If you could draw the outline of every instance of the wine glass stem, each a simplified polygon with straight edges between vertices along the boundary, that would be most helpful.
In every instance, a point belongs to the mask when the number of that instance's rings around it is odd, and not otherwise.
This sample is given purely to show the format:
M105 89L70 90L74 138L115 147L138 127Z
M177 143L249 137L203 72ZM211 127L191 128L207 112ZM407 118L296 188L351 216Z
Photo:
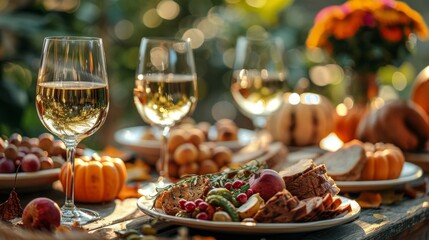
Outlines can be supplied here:
M255 142L257 148L260 148L266 145L266 141L264 137L263 131L266 125L267 119L267 117L265 116L256 116L252 118L253 126L254 124L255 134L255 138L253 142Z
M162 134L162 138L161 145L162 145L161 150L161 155L160 153L161 161L162 161L160 175L166 179L169 179L169 156L168 141L168 137L170 129L170 126L167 126L163 128Z
M76 207L74 203L74 174L75 154L77 142L65 142L66 146L66 152L67 160L70 164L71 169L67 173L66 184L65 189L66 195L65 199L65 203L62 207L64 217L74 217L74 212L76 209Z

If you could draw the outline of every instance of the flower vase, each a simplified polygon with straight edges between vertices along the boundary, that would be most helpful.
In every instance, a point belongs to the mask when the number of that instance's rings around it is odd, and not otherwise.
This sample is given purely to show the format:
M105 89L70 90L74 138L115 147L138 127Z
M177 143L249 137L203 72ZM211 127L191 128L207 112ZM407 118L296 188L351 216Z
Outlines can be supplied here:
M351 71L347 80L348 80L346 88L346 95L343 101L336 107L335 127L334 131L338 138L345 143L350 141L356 138L356 130L360 121L363 117L371 108L373 102L378 95L378 84L375 72L369 72Z

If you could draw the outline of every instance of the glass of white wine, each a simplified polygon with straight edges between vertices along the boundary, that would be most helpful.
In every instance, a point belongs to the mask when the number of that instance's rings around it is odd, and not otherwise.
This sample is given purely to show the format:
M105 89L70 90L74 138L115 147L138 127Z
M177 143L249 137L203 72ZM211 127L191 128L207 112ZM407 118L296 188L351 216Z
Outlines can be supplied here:
M234 100L243 114L248 117L251 118L256 131L256 136L255 140L260 142L264 140L261 134L261 130L265 127L268 116L279 108L282 104L282 96L286 87L286 70L282 58L282 47L278 39L267 37L263 37L255 39L244 37L238 37L235 52L235 57L232 76L230 89Z
M162 133L160 162L157 164L160 176L167 180L171 180L169 173L169 158L167 141L170 128L192 113L197 103L197 79L192 51L189 40L142 38L140 48L139 59L136 71L134 94L134 101L137 109L144 121L152 125L162 128Z
M48 37L44 39L40 65L37 82L36 99L36 106L39 117L45 127L65 143L67 150L67 161L71 169L68 173L65 191L66 195L65 203L62 207L62 224L70 225L76 222L83 224L96 220L100 217L95 211L77 208L74 203L74 158L77 145L80 141L96 132L105 121L109 106L109 98L108 83L102 39L93 37L59 36L61 37Z

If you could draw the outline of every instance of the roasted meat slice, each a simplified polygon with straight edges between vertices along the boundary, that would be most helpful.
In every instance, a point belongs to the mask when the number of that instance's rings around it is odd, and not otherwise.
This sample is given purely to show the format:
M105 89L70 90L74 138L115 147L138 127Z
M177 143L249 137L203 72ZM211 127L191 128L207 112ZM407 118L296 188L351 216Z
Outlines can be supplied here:
M254 218L256 222L271 223L285 223L293 221L293 214L291 214L288 205L297 207L299 200L295 198L285 189L282 191L277 193L267 201L263 207L255 214Z

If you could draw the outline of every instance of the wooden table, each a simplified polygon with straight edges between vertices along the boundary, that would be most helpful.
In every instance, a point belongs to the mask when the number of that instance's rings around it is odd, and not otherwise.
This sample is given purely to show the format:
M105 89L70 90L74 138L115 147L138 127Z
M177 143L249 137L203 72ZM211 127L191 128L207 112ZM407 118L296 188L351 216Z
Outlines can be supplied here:
M378 209L363 209L358 219L352 222L339 226L324 230L306 233L262 235L249 234L243 233L243 235L220 233L218 230L208 231L193 229L189 229L189 235L212 236L217 239L239 239L244 237L248 239L338 239L348 239L352 240L359 239L429 239L429 196L413 199L407 198L397 204L384 206ZM122 201L116 200L108 203L100 204L76 204L80 207L85 207L95 210L100 213L102 219L84 226L96 239L113 239L118 238L114 230L133 229L141 229L142 225L149 222L151 218L144 215L136 206L137 199L133 198ZM61 205L64 200L64 196L62 192L50 189L50 190L28 193L20 193L23 207L33 198L42 196L49 197ZM172 239L177 237L179 226L172 225L167 223L158 223L154 225L158 232L158 236L162 239ZM6 194L1 194L2 202Z
M246 238L246 240L259 239L340 239L348 239L352 240L359 239L399 239L406 238L410 240L415 239L429 239L429 196L425 196L417 199L406 198L402 201L393 205L383 205L378 209L363 209L357 219L349 223L328 229L306 233L261 235L241 233L242 235L221 233L217 228L212 231L208 231L193 229L188 229L189 235L212 236L217 239L239 239ZM95 239L117 239L116 230L131 229L135 229L140 230L143 225L150 222L151 218L144 215L136 206L137 198L130 198L132 199L118 200L102 204L81 204L77 203L77 207L83 207L95 210L100 213L102 219L84 226ZM59 181L56 181L54 186L43 191L31 192L25 193L18 191L23 207L31 200L37 197L48 197L55 201L61 206L64 202L64 193L58 190ZM178 231L183 232L183 227L160 222L154 225L160 239L177 239ZM287 162L296 160L308 155L308 149L305 153L289 154ZM0 201L3 202L9 196L4 191L0 193ZM422 178L415 181L414 184L421 182ZM429 177L427 173L423 177ZM314 150L309 152L313 154Z

